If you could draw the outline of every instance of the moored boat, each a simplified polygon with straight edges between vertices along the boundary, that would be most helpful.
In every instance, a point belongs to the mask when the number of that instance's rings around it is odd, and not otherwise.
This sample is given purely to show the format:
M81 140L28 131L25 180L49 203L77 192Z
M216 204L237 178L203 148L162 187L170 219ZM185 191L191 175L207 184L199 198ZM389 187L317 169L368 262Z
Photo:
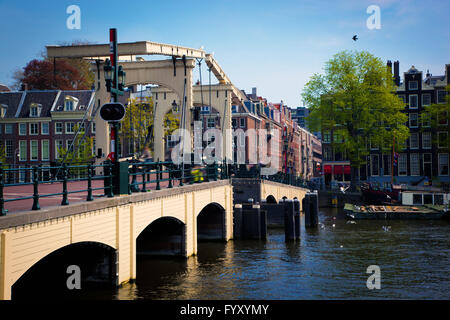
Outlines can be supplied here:
M442 205L434 205L430 204L419 206L393 205L357 205L346 203L344 209L347 218L352 219L386 219L390 220L397 219L442 219L448 217L449 214L447 208Z

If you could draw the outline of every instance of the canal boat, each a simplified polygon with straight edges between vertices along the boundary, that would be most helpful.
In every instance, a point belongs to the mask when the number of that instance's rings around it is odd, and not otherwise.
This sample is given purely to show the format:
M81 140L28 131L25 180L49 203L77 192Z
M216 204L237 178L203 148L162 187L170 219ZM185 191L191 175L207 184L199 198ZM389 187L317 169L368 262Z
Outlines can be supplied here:
M388 220L401 219L443 219L449 217L449 212L447 206L430 204L418 206L398 205L357 205L346 203L344 207L344 211L347 218L356 220L359 219L384 219Z

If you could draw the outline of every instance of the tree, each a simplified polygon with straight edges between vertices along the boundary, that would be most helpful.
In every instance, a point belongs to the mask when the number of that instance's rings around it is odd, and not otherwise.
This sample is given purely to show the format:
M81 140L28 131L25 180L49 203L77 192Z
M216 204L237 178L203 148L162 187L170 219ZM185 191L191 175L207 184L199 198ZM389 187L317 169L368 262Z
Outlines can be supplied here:
M422 124L425 123L429 124L433 129L435 133L432 140L435 145L441 150L446 149L450 146L450 110L450 85L447 85L445 89L444 93L446 93L443 103L436 103L429 106L426 106L424 110L421 115Z
M27 86L27 90L85 90L90 89L78 70L64 60L57 60L53 63L47 60L39 60L35 59L30 61L24 69L22 83Z
M72 146L68 145L67 148L58 148L59 159L68 165L85 165L91 162L95 156L93 153L93 137L84 136L84 130L82 129L75 137L74 141ZM82 175L87 173L86 168L69 168L69 173L72 175ZM77 127L75 127L75 131L79 131Z
M125 116L121 123L121 128L122 136L126 139L132 140L137 148L136 149L138 154L142 153L145 147L149 147L153 155L154 137L153 127L154 117L154 105L152 97L146 97L141 101L137 99L130 100L127 106ZM163 121L164 135L166 137L179 127L180 121L172 112L168 112L165 116Z
M14 89L19 90L22 84L27 85L27 90L90 90L93 86L95 79L95 75L91 70L90 62L82 58L61 58L53 59L48 57L45 51L40 54L41 60L34 59L27 64L23 69L19 69L13 72L12 77L13 81L12 85ZM90 42L84 41L75 41L71 43L60 43L61 46L81 45L90 44Z
M404 103L396 94L391 70L386 67L382 60L365 51L359 52L343 51L335 55L325 65L325 75L315 74L305 86L302 95L304 100L310 108L310 116L306 119L311 130L330 134L334 150L344 153L351 164L351 189L355 190L359 167L366 163L370 145L379 147L383 150L391 152L395 139L395 146L403 145L409 134L409 130L405 125L408 116L401 112L404 108Z

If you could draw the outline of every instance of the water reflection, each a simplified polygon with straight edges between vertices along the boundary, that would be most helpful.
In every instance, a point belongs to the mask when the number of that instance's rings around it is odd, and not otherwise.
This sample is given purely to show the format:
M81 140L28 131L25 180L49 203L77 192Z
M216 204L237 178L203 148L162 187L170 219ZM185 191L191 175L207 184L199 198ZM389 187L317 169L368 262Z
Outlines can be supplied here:
M342 213L334 208L320 211L320 226L314 229L301 229L301 242L285 243L283 229L270 229L268 241L230 241L226 243L199 243L198 255L188 259L160 258L138 258L137 282L116 290L115 298L120 299L325 299L449 299L450 243L450 224L445 221L358 221L348 224ZM373 264L381 267L381 290L368 290L366 286L366 268Z

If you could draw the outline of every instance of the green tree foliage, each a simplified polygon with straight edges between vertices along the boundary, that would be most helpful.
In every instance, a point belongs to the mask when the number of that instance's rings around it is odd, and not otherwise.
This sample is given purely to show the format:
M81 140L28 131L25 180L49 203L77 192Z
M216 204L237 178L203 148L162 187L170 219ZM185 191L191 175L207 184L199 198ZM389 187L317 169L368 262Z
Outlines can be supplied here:
M95 157L93 153L93 137L86 136L83 138L84 130L83 132L83 128L76 137L71 148L69 144L66 148L59 148L58 152L59 156L59 160L62 162L64 159L64 163L68 165L85 165L93 161ZM85 169L73 168L69 168L69 172L72 174L84 174L88 171ZM76 126L75 131L79 130Z
M154 118L154 105L152 97L145 97L143 100L137 99L130 100L126 108L126 113L124 118L121 122L121 132L123 138L134 141L136 147L136 151L138 154L142 153L145 147L149 147L151 153L153 154L154 138L153 126ZM164 134L165 138L178 128L180 124L180 120L171 112L168 112L165 116L163 122Z
M325 74L314 74L306 85L302 94L304 100L310 108L310 115L307 119L308 124L312 131L328 132L332 138L332 144L335 151L344 153L350 162L352 169L352 184L354 188L358 168L366 162L370 146L382 148L386 152L392 152L392 147L394 140L396 146L403 145L409 134L409 130L405 125L408 116L401 112L404 108L404 102L396 96L391 70L386 67L382 60L365 51L359 52L343 51L335 55L325 65Z
M421 114L422 125L425 123L430 126L434 129L433 142L436 146L442 150L448 148L450 145L450 96L450 84L445 89L445 93L446 93L444 102L438 103L433 104L425 107L425 110Z

